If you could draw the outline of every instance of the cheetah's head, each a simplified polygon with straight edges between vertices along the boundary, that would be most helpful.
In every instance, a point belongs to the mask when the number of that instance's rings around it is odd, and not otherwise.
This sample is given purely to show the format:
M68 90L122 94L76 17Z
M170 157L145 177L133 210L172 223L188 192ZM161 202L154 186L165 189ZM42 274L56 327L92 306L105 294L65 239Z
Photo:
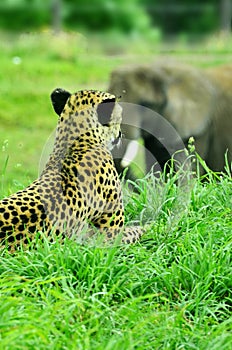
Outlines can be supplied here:
M55 111L60 117L59 124L60 122L60 128L69 126L69 138L73 140L87 133L95 134L94 135L99 138L100 142L104 142L106 144L107 148L111 150L114 146L118 144L121 138L121 134L120 127L122 119L122 108L117 102L116 97L112 94L95 90L85 90L72 94L65 90L58 88L52 92L51 97L52 103Z

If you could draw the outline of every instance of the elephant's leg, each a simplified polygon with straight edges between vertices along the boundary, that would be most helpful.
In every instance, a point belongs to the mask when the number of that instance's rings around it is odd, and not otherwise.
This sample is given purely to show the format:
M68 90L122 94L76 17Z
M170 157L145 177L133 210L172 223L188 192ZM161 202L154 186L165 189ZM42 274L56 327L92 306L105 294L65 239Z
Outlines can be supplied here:
M155 137L147 132L143 131L142 130L142 135L144 140L145 154L145 158L147 171L150 171L151 167L153 167L154 172L159 171L163 171L166 163L171 157L169 153L159 140Z

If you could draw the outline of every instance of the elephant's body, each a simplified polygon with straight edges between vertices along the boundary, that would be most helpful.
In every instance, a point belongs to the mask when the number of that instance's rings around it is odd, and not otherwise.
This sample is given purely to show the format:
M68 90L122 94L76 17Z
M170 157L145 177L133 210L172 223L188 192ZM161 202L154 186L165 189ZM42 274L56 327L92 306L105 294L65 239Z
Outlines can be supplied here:
M122 101L144 106L159 113L174 127L183 141L186 146L191 135L195 140L195 147L197 152L206 162L211 169L217 171L223 171L225 163L225 153L228 149L228 160L232 161L232 65L222 66L203 70L188 66L166 63L159 64L129 66L119 68L112 72L109 89L111 93L122 96ZM123 131L125 137L122 153L116 157L122 158L130 139L137 139L142 137L148 156L145 162L149 171L156 158L162 168L167 160L172 156L170 150L177 150L182 143L176 144L175 137L169 133L165 136L165 132L161 138L161 143L157 138L157 130L161 118L157 121L153 114L145 115L141 109L134 113L125 113ZM120 162L115 162L120 173L123 169ZM167 143L171 146L167 149Z

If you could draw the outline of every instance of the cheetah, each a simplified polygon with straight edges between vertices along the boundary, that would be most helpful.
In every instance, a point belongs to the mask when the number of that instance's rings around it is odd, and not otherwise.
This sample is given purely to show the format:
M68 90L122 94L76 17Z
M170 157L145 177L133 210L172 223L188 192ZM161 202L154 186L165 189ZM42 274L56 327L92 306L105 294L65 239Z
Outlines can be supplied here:
M105 241L113 240L121 233L121 243L132 243L137 241L143 233L143 228L139 226L124 227L124 211L121 186L113 161L111 150L120 143L121 135L120 127L122 119L122 108L113 94L94 90L82 90L73 94L61 88L57 88L51 94L51 99L54 110L59 115L54 145L53 149L42 173L31 185L0 201L0 241L2 246L7 246L12 252L19 246L25 247L37 235L44 232L50 237L51 233L59 234L69 237L79 237L86 227L89 237L97 231L104 235Z

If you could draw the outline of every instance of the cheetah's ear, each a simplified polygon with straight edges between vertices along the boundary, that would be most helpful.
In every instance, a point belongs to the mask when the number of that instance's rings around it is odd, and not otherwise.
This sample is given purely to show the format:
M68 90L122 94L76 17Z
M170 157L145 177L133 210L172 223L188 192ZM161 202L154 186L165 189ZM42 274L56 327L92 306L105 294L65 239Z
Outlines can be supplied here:
M56 88L51 94L51 99L53 106L54 109L57 114L60 115L63 110L64 107L68 99L71 95L68 91L65 90L60 88Z

